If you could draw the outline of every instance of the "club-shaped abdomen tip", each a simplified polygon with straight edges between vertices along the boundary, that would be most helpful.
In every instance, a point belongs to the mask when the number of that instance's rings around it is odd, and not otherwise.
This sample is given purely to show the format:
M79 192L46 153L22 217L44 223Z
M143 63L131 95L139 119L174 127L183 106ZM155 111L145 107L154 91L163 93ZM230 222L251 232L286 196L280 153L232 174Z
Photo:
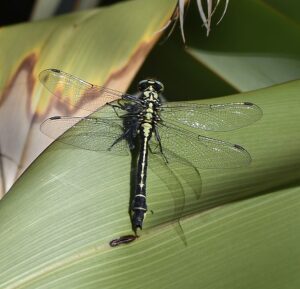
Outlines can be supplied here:
M146 197L144 195L140 194L139 194L135 196L132 205L132 225L134 230L138 229L142 229L143 222L147 211Z
M142 230L143 223L145 212L145 211L138 209L134 210L133 209L132 223L133 229L136 231L138 229Z

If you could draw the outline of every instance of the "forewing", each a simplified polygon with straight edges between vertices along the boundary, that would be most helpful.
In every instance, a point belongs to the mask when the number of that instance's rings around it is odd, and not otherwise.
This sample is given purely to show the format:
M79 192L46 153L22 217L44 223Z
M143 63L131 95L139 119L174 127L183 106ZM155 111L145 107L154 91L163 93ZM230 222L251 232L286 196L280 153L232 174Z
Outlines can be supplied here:
M84 110L92 111L96 111L100 107L106 104L115 100L123 98L127 99L134 99L134 97L130 95L115 90L100 86L94 85L83 80L77 77L59 70L55 69L48 69L40 72L39 78L42 84L53 94L62 101Z
M209 105L182 103L167 103L162 105L162 111L161 116L163 120L170 122L178 122L180 123L196 129L219 131L227 131L237 129L249 125L262 117L262 110L253 103L245 102L243 103L215 104Z
M168 161L175 161L180 162L186 165L191 165L198 168L234 168L248 165L251 161L251 157L247 151L243 148L241 146L203 136L174 127L171 125L160 124L158 128L162 146L162 150ZM150 146L153 153L161 154L159 148L155 139L152 141Z
M123 135L124 131L120 119L99 118L87 117L52 117L44 121L41 126L41 131L48 136L60 142L87 150L98 151L111 151L123 155L128 155L128 146L126 141L123 138L112 147L111 146L117 139Z

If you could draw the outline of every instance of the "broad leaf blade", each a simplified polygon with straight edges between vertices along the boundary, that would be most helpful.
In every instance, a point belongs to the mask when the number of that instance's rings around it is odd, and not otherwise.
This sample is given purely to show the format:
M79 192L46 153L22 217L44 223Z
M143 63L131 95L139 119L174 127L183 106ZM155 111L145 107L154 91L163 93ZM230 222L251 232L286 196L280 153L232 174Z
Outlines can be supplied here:
M43 70L49 68L57 68L73 74L92 83L103 85L125 91L137 70L160 35L159 30L169 18L176 4L176 0L164 1L129 1L109 7L76 13L47 20L2 28L0 32L0 40L2 47L0 58L1 73L0 78L0 90L1 109L0 128L2 153L12 158L19 166L5 168L7 179L7 190L14 181L51 141L39 132L39 124L48 117L60 114L76 115L87 113L62 103L48 93L39 83L38 74Z
M253 162L250 167L236 170L208 170L201 173L203 186L201 199L197 200L193 192L187 188L184 217L181 223L187 246L182 241L176 229L178 216L174 216L173 196L165 182L175 181L166 175L164 181L149 170L148 183L149 206L155 213L147 216L141 238L126 246L111 249L108 244L110 240L130 232L130 223L128 213L130 162L129 158L80 150L57 143L53 145L35 161L0 204L0 230L5 237L0 239L0 288L7 288L130 288L140 288L140 283L145 288L188 288L192 287L235 288L282 288L282 283L297 287L300 283L296 270L299 258L299 236L297 229L299 214L299 188L292 188L293 184L299 182L299 152L300 139L298 131L299 116L297 105L300 82L291 83L209 102L253 101L263 109L264 115L262 119L251 126L229 133L209 135L243 145L252 154ZM203 213L210 208L215 209Z

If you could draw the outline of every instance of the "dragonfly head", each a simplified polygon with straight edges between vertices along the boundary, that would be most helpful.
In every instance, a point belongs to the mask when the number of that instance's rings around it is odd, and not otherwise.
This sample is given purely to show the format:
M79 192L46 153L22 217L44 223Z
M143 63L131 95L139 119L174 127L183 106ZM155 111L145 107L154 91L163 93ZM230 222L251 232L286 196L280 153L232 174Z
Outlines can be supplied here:
M143 80L139 82L138 87L139 91L143 92L147 90L154 91L158 93L164 92L163 91L164 89L164 85L160 82L156 80L150 79L146 79L148 80Z

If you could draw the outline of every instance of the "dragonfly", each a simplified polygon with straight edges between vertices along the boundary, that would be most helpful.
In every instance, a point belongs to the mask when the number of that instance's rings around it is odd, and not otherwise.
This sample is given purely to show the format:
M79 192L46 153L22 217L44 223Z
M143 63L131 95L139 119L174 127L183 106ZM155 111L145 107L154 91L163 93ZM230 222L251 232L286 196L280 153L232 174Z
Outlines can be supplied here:
M135 232L143 227L144 218L148 209L146 188L148 157L154 156L159 158L167 166L175 162L179 164L196 168L234 168L248 165L251 161L251 156L242 146L202 135L199 131L229 131L249 125L261 118L262 110L255 104L248 102L220 104L198 104L187 102L165 102L163 96L164 86L160 81L153 79L142 80L138 84L138 94L129 94L105 87L92 84L72 75L57 69L46 69L40 73L39 77L42 84L61 101L75 107L91 112L90 116L82 117L54 116L44 121L41 126L41 131L48 136L66 144L93 151L105 151L127 156L133 149L138 151L134 196L130 207L132 228ZM92 115L96 110L97 116Z

